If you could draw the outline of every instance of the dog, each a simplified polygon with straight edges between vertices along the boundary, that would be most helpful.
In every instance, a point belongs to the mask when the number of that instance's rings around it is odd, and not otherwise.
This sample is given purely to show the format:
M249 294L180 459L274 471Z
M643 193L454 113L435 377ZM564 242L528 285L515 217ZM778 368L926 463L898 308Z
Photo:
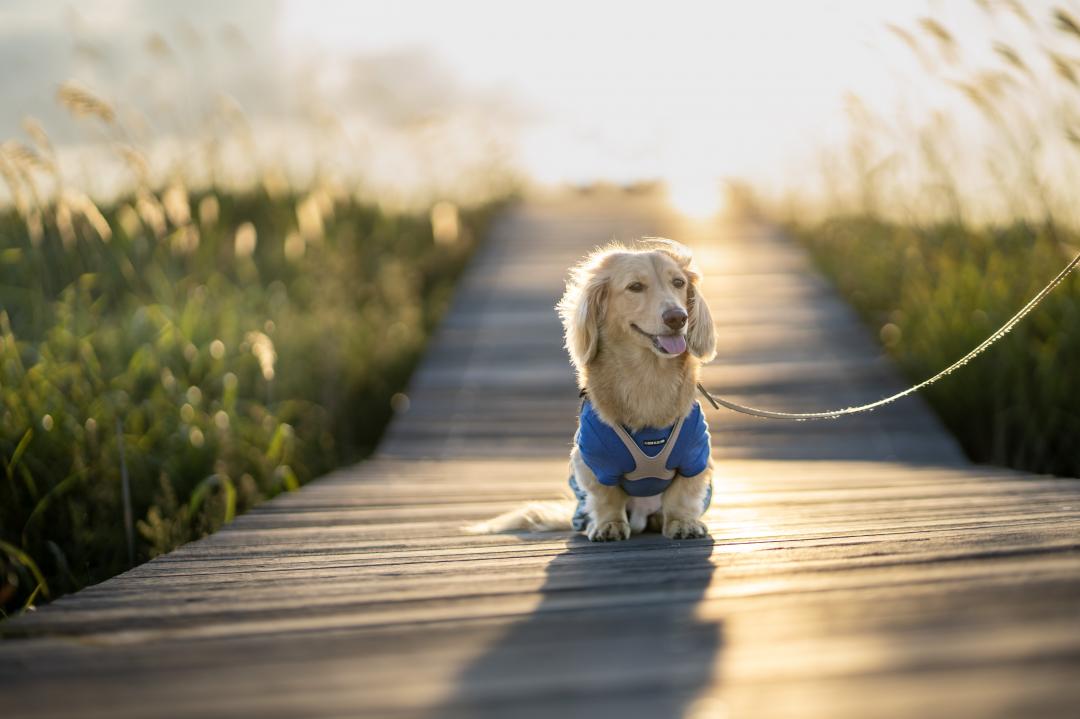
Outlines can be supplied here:
M564 294L556 307L564 328L566 346L583 398L570 464L570 483L578 506L537 502L473 527L471 531L484 533L523 529L542 531L575 528L594 541L619 541L644 531L660 531L670 539L703 537L708 531L701 518L711 499L713 469L707 425L700 405L695 400L700 365L716 357L716 338L710 309L699 287L700 277L689 248L670 240L650 237L634 246L612 245L596 250L571 270Z

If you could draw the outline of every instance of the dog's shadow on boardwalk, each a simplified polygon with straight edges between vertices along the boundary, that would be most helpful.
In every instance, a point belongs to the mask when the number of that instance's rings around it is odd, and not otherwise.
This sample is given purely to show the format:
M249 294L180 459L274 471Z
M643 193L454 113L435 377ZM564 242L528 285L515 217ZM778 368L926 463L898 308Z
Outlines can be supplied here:
M713 539L673 542L657 535L644 535L617 544L594 544L579 536L567 540L563 550L547 565L539 602L527 616L511 619L510 625L497 631L488 648L464 668L450 697L432 715L442 717L549 717L602 716L675 718L683 716L713 682L723 642L721 622L701 619L699 609L713 576Z

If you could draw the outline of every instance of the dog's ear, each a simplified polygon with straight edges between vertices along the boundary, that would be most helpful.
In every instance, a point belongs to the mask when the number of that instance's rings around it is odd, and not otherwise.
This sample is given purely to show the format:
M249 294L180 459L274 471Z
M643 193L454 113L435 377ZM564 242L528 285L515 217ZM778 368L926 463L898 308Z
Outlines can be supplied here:
M600 325L604 317L608 292L608 281L605 269L606 257L594 255L573 270L565 292L557 307L564 329L566 346L572 362L582 378L586 367L596 356L599 346Z
M714 324L710 309L698 286L696 272L688 288L688 312L687 343L689 351L704 362L710 362L716 356L716 341Z
M680 266L687 275L690 282L688 288L688 312L687 343L689 351L704 362L708 362L716 357L716 341L712 315L707 302L700 291L699 284L701 276L690 249L680 243L664 238L645 238L647 245L668 255Z

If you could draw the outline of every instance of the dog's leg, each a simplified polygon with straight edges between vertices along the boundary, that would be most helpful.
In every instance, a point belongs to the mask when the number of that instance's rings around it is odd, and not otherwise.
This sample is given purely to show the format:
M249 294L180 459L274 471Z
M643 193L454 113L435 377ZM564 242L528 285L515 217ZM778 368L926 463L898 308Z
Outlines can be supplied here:
M586 533L591 541L612 541L629 539L631 532L626 510L628 496L618 487L612 487L601 484L583 460L575 447L571 456L571 463L577 483L587 494L585 506L591 518Z
M676 476L671 484L662 494L663 535L671 539L704 537L708 532L706 525L701 520L706 494L712 475L711 463L704 471L693 477Z

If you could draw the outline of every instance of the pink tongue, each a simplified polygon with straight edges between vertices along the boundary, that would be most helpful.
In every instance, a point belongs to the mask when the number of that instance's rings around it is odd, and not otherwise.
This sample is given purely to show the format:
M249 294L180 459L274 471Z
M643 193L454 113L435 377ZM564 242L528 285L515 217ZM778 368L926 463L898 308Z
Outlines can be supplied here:
M687 347L684 335L659 335L657 338L659 343L664 350L670 354L676 355L681 354L686 351Z

